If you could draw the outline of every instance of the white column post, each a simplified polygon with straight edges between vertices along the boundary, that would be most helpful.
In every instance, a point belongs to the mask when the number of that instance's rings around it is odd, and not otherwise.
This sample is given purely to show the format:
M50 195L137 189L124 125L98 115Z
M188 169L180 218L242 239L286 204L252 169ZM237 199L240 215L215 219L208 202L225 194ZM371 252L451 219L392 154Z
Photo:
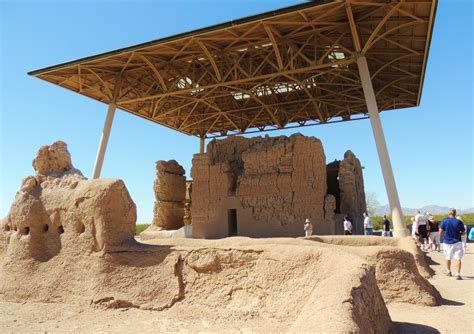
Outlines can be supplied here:
M391 210L391 214L394 226L394 237L405 237L409 235L403 215L394 178L390 160L385 140L382 126L379 115L379 112L374 92L367 62L365 56L358 56L357 60L357 64L362 84L364 94L370 118L380 162L386 189Z
M92 179L96 179L100 177L101 171L106 150L110 133L110 132L114 117L116 108L116 102L120 89L120 77L118 77L115 86L112 99L109 104L106 118L98 149L94 166Z
M200 137L200 154L206 153L205 152L205 137Z

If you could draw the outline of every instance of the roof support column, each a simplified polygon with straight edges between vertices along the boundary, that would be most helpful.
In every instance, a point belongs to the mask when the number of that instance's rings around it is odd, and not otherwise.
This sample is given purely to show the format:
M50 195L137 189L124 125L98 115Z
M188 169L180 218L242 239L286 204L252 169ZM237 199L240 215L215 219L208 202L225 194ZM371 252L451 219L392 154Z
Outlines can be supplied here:
M200 149L199 153L202 154L206 153L205 152L205 137L200 137Z
M118 78L116 82L112 98L109 104L105 122L99 145L93 170L93 174L92 179L96 179L100 177L101 171L106 150L109 138L110 132L114 117L116 108L116 102L118 95L120 91L120 78Z
M369 114L374 135L380 163L382 170L385 185L391 210L391 214L394 226L394 237L405 237L409 235L403 215L394 178L390 160L379 115L379 112L366 58L365 56L358 56L357 63L367 107Z

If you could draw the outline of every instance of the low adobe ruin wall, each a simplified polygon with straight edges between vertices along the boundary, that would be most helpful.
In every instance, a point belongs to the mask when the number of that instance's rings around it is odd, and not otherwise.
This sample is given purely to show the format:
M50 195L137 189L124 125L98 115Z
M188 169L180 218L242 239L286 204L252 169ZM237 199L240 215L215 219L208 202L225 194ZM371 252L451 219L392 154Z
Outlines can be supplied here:
M0 301L87 304L94 308L135 308L160 312L171 309L183 316L182 321L198 323L208 320L218 323L224 319L262 322L279 332L335 332L388 333L392 324L385 302L391 301L429 305L435 305L435 291L421 275L427 274L419 251L411 239L352 237L315 237L304 240L289 238L260 240L240 238L220 240L159 240L159 245L148 245L135 242L136 207L122 181L113 179L88 180L73 167L65 143L59 142L41 148L34 162L36 175L25 177L7 216L0 221Z

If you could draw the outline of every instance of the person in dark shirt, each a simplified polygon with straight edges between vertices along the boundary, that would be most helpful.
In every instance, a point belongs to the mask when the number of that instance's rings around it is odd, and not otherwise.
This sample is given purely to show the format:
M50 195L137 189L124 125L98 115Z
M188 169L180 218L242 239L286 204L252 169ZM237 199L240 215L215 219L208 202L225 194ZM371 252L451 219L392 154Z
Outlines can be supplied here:
M383 224L382 237L389 237L391 236L390 227L390 222L387 218L385 214L383 217L382 226Z
M449 217L444 219L441 223L439 227L441 237L444 238L444 252L446 259L446 272L445 272L448 276L452 276L451 269L451 261L453 257L456 261L456 267L457 271L456 278L459 280L463 279L460 274L461 268L461 261L464 254L464 248L461 241L461 236L466 233L464 225L460 220L456 218L456 209L451 209L449 213Z

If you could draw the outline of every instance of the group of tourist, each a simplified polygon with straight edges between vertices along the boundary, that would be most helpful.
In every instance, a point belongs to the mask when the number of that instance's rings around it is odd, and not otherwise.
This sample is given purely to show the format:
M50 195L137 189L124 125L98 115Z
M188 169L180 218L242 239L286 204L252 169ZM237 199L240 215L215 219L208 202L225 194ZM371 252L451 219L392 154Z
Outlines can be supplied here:
M441 237L440 228L440 224L428 211L424 215L419 211L417 211L415 216L411 218L412 224L412 236L415 240L418 246L424 251L434 250L440 252L443 241ZM456 216L456 210L451 208L450 213L451 215L454 211L454 218L461 222L464 228L464 231L467 232L467 227L460 216ZM467 247L467 233L461 236L461 241L464 251Z
M364 235L373 235L373 223L372 219L367 212L363 212L364 220ZM352 235L353 233L353 228L351 220L349 216L345 216L344 219L343 223L344 231L344 235ZM382 236L385 237L389 237L391 236L390 227L390 222L384 214L382 224Z
M427 212L423 215L419 210L417 210L415 216L411 218L412 224L412 236L415 240L418 246L420 246L423 251L427 251L434 248L434 250L440 251L440 245L441 245L439 229L439 224L429 212Z
M437 222L435 218L427 211L424 215L419 211L416 212L415 216L411 218L412 222L412 236L416 241L417 245L424 251L434 250L440 252L441 250L441 243L443 243L443 249L446 260L446 275L453 276L451 269L451 261L456 259L456 279L461 280L461 274L462 258L467 247L467 227L459 216L456 216L456 209L451 209L447 218L443 219L441 223ZM373 223L367 212L364 213L364 235L373 235ZM343 221L344 235L353 235L353 226L349 216L345 216ZM390 227L390 222L384 214L382 223L383 227L382 236L387 237L391 236ZM313 226L309 219L306 219L304 226L305 236L311 236ZM471 228L470 239L474 239L474 229Z

